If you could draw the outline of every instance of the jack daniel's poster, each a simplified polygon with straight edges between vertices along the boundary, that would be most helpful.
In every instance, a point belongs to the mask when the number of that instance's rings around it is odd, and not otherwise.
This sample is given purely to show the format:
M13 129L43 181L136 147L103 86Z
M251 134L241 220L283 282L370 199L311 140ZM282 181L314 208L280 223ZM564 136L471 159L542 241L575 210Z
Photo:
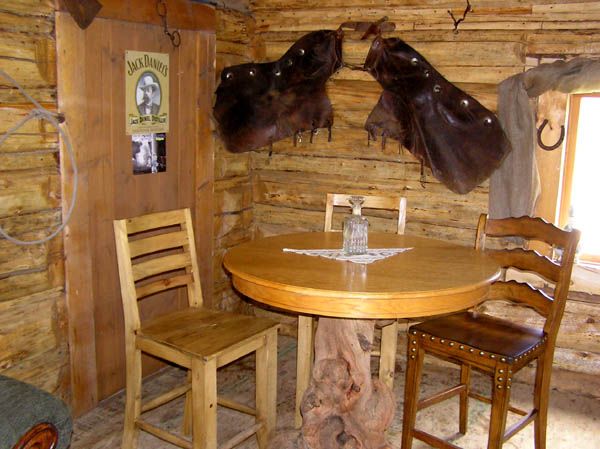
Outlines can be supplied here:
M127 50L125 56L126 102L126 133L129 135L159 133L167 133L169 128L169 55L161 53L143 52Z

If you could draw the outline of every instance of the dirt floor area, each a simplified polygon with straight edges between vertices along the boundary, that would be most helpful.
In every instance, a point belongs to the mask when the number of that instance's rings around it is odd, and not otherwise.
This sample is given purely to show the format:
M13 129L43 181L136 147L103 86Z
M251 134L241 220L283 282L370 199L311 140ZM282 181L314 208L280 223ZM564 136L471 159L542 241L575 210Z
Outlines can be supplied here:
M589 383L589 379L573 377L571 383L575 388L565 391L554 388L551 393L547 445L547 449L596 449L600 447L600 382ZM458 399L454 398L418 413L418 427L446 438L454 435L453 442L466 449L479 449L487 447L487 432L490 406L475 400L470 401L469 429L466 435L458 437ZM124 403L124 395L120 393L104 401L92 411L76 420L71 449L120 449ZM277 448L294 447L298 432L293 429L293 413L295 393L295 360L296 354L295 339L281 335L279 339L278 380L278 423ZM249 405L253 405L254 385L254 364L253 355L219 370L219 394ZM404 383L404 360L400 357L397 361L394 389L397 400L396 416L387 433L391 447L400 448ZM457 381L459 371L437 365L426 365L421 390L422 394L435 392L442 386L449 385ZM219 441L225 441L251 422L250 417L219 407L218 428ZM176 400L162 408L151 412L152 420L170 429L180 429L183 410L183 400ZM150 397L162 389L184 380L184 372L175 368L166 368L145 381L144 387ZM503 445L507 449L534 449L532 424ZM530 404L532 387L518 381L513 384L511 404L524 408ZM138 449L164 449L176 447L142 432ZM481 392L490 391L487 379L475 375L474 386ZM241 449L257 449L256 439L252 436L237 447ZM417 449L429 447L415 440L413 447Z

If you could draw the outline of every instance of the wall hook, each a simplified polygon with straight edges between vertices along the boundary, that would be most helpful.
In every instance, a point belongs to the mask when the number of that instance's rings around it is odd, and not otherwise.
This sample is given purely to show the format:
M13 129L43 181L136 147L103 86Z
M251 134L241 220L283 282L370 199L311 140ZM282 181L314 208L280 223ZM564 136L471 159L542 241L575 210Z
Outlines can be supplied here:
M563 142L565 135L565 130L564 125L561 125L561 133L559 138L555 144L551 145L547 145L543 143L542 138L542 133L545 127L548 123L548 119L544 119L537 131L537 143L542 149L546 151L550 151L554 150L559 147L560 147Z

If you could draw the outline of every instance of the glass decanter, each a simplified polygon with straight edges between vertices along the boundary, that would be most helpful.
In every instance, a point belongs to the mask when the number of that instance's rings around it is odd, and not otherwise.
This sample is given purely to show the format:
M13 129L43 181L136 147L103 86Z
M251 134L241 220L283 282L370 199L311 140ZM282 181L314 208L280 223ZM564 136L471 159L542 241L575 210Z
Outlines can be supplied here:
M361 207L364 201L364 198L360 196L353 196L349 199L352 209L352 215L344 219L343 228L343 252L348 255L356 255L365 254L367 250L368 238L368 220L364 217L361 216Z

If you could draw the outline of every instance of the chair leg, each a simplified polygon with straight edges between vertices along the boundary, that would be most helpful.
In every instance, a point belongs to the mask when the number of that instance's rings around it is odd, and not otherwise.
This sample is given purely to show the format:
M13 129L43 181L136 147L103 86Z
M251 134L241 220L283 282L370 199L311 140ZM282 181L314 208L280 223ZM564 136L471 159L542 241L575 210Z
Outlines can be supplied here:
M488 449L500 449L502 448L508 410L510 397L510 383L507 376L508 368L504 367L504 374L497 371L494 378L493 385L490 424L489 426Z
M470 385L471 367L470 365L462 364L461 367L460 379L460 383L466 386L466 389L460 393L459 424L459 433L464 435L467 431L468 413L468 406Z
M409 334L408 345L407 368L406 373L404 403L403 425L402 436L402 442L401 449L411 449L413 440L413 430L415 426L418 400L424 355L424 350L419 346L418 339L412 339Z
M382 328L381 343L379 367L379 379L391 389L393 390L394 377L398 335L399 326L397 321L393 321L395 322Z
M258 445L260 449L266 449L276 427L277 385L277 329L267 332L265 345L256 351L256 403L257 421L262 423L263 427L257 431L257 435Z
M141 411L142 368L141 351L134 348L127 348L126 369L126 399L124 423L124 428L121 449L136 449L137 443L139 432L136 422L140 415Z
M300 411L301 404L304 393L308 387L310 380L314 354L314 317L299 315L298 320L297 358L297 371L296 392L295 415L295 427L299 429L302 425L302 417Z
M544 357L540 357L537 361L536 375L534 395L534 407L537 411L537 415L534 424L534 435L535 449L546 449L546 438L547 420L549 397L549 390L550 384L552 359L548 360Z
M196 358L192 360L191 368L192 384L192 413L193 417L192 430L192 449L217 449L217 380L216 376L217 370L216 359L204 360Z
M183 423L183 434L189 436L192 434L192 423L193 419L192 410L192 395L191 390L186 393L185 398L184 408ZM187 378L188 382L191 382L191 372L189 369L187 373Z

